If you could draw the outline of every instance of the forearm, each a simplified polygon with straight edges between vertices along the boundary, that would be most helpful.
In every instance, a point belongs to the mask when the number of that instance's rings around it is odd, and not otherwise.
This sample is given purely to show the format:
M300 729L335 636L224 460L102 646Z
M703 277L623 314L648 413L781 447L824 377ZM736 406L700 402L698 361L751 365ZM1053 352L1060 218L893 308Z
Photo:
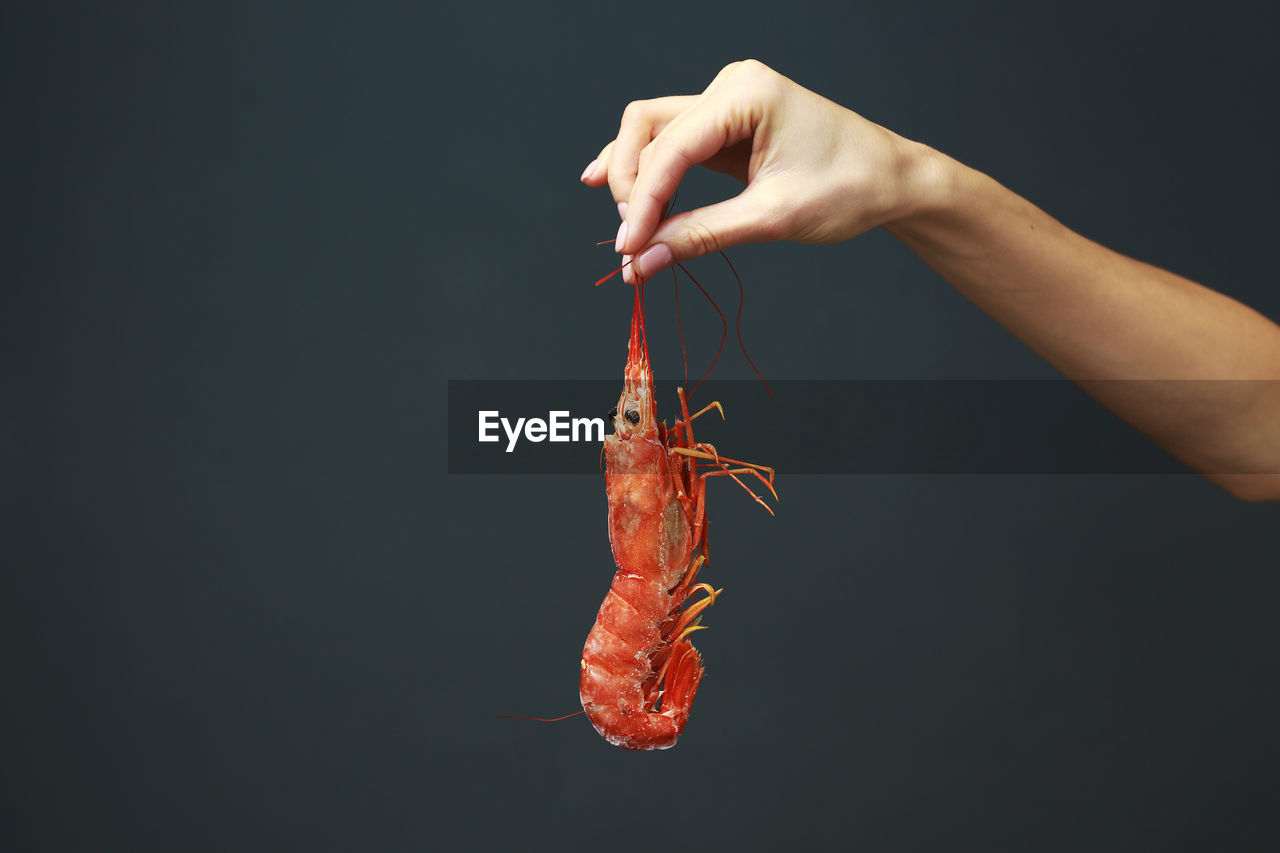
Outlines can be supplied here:
M905 142L904 162L917 203L885 226L976 305L1117 414L1193 467L1245 498L1280 498L1280 462L1280 327L1236 301L1176 275L1123 256L1082 237L988 177L924 147ZM1241 472L1268 472L1251 476L1227 476Z

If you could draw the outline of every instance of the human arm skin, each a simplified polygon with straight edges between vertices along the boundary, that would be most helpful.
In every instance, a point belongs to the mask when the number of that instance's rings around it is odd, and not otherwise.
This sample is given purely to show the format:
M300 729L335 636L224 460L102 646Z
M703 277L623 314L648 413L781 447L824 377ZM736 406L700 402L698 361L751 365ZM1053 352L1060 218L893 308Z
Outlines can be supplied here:
M883 225L966 297L1121 418L1234 495L1245 500L1280 500L1280 473L1238 473L1280 471L1280 327L1241 303L1179 276L1119 254L1072 232L1041 210L984 175L924 147L916 150L930 190L913 214Z
M702 96L642 102L629 108L618 135L583 177L586 184L610 186L625 213L617 250L635 257L636 274L646 279L671 263L743 242L777 239L836 243L879 225L899 239L971 301L1115 413L1192 467L1243 500L1280 500L1280 327L1241 303L1174 274L1118 254L1075 233L994 180L923 145L907 140L801 87L757 62L726 67ZM738 176L748 187L735 199L661 220L662 209L687 169L696 162Z

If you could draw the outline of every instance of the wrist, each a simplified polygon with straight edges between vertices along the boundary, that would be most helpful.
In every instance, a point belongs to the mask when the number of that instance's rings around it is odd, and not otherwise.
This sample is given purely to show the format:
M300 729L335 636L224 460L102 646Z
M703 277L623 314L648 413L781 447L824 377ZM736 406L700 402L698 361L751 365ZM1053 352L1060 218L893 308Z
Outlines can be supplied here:
M892 233L897 229L909 229L912 223L952 209L958 194L957 189L962 177L960 164L929 146L895 135L898 190L895 203L881 225Z

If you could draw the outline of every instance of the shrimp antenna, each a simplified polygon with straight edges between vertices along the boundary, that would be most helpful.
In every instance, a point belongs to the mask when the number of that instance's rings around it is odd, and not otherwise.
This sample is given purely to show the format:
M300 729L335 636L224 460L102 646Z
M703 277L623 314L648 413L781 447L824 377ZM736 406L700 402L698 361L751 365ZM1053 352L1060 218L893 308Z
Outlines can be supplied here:
M679 287L678 276L675 266L671 268L673 279L673 290L675 302L678 336L681 345L684 381L684 386L688 386L688 366L686 345L683 335L679 301ZM678 196L678 189L677 187L668 203L663 215L663 219L669 218L674 210Z
M692 397L699 387L709 378L722 351L727 335L727 320L712 297L708 292L688 270L682 263L677 262L676 266L694 283L710 303L722 320L722 338L711 364L706 373L699 382L687 396Z
M675 298L675 303L678 334L681 346L684 377L684 385L688 387L688 373L687 352L683 335L679 301L678 275L674 266L671 268L673 279L673 290Z
M631 261L626 262L612 272L598 280L594 286L598 287L605 282L612 278L619 273L629 265Z
M746 359L763 384L770 397L774 399L774 395L767 382L748 354L742 339L741 328L741 316L745 301L745 292L740 278L734 266L725 252L719 251L721 256L727 263L737 282L740 295L740 301L736 321L736 331L740 346Z
M496 719L514 719L512 718L527 719L542 722L556 722L586 713L584 710L554 718L542 718L524 715L500 715Z

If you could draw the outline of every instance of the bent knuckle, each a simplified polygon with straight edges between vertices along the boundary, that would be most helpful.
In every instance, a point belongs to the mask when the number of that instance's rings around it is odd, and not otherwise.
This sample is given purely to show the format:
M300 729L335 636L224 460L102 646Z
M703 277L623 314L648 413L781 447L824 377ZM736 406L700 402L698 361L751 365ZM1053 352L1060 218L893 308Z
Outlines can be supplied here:
M730 97L755 102L777 100L787 79L759 60L747 59L729 64L717 79L726 90L733 93Z
M782 76L764 63L755 59L746 59L735 64L734 76L752 85L761 85L775 81Z
M646 100L636 100L627 104L623 111L621 121L621 126L633 125L643 123L647 114L650 102Z
M733 79L744 70L745 60L731 62L722 67L713 79L711 84L708 88L709 90L725 82Z
M697 222L690 222L687 226L685 233L687 244L693 256L703 256L719 251L721 247L721 242L717 235L704 224Z
M650 159L657 157L659 162L670 168L674 168L684 171L693 165L690 156L686 150L683 142L666 135L658 136L641 154L648 153Z

